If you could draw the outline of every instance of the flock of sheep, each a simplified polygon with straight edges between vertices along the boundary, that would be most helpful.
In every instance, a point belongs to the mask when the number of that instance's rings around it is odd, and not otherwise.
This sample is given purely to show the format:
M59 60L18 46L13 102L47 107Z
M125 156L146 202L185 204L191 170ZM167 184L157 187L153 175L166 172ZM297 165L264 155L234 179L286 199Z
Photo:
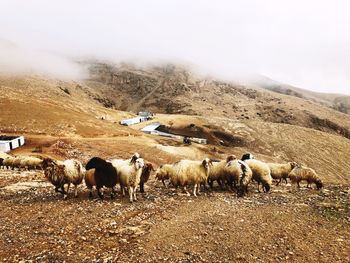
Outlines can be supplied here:
M226 187L236 191L239 196L244 196L248 191L248 186L253 180L258 183L258 192L262 183L264 192L269 192L274 178L278 185L283 180L287 183L288 178L299 187L302 180L307 181L307 188L314 182L318 190L324 186L320 178L313 169L291 162L283 164L273 163L266 163L255 159L250 153L244 154L240 160L233 155L228 156L225 160L213 160L206 158L200 161L188 160L181 160L175 163L161 165L156 171L153 164L143 160L137 152L129 160L117 159L107 160L97 157L90 159L84 167L81 162L72 159L63 161L46 158L42 159L35 157L24 156L0 158L0 167L8 169L43 169L45 176L55 187L55 191L63 194L66 200L71 183L75 186L75 198L77 194L77 186L84 181L90 192L88 196L92 197L92 191L94 186L100 198L104 198L103 188L111 188L111 198L115 196L117 183L119 184L123 197L127 189L131 203L137 200L136 192L139 186L140 192L144 193L144 185L150 177L151 173L155 171L155 178L163 183L165 187L169 186L180 187L190 196L187 187L193 186L193 196L199 194L202 187L206 189L207 183L212 188L215 181L222 188Z

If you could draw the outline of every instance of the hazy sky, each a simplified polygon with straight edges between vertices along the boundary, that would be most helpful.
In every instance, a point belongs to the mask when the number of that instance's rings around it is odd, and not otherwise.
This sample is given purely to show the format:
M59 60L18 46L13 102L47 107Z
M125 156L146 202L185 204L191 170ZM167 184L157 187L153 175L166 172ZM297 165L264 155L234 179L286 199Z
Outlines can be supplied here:
M350 93L350 2L338 0L243 0L239 1L231 0L196 0L141 0L137 1L65 0L54 1L40 0L0 0L0 69L15 68L37 70L71 76L78 74L80 70L60 56L65 55L76 58L86 56L110 59L116 61L126 60L148 62L164 61L196 64L207 72L234 79L240 76L250 74L262 74L274 79L303 88L328 92ZM5 41L11 41L21 48L21 52L9 48Z

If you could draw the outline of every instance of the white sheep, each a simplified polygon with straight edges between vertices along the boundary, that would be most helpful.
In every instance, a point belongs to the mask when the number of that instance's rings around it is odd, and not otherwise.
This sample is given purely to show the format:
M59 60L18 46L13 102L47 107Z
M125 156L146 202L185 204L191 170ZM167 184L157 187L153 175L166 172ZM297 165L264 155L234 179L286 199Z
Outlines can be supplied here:
M144 165L144 161L142 158L138 158L132 163L126 163L123 165L119 165L117 169L118 176L121 189L123 196L125 195L125 189L123 188L127 187L128 189L129 194L130 202L137 201L136 192L137 188L140 183L141 173L142 175Z
M321 179L317 174L314 169L307 167L301 166L297 166L290 172L289 177L292 183L297 183L297 185L300 189L300 182L304 180L305 181L307 182L307 187L309 188L311 183L315 183L317 189L321 189L323 187L323 183Z
M18 168L20 171L22 159L23 161L25 158L25 156L17 156L15 157L14 158L12 162L12 170L15 170L13 169Z
M212 165L210 168L209 176L208 178L208 182L211 188L213 187L213 182L216 181L217 181L220 186L222 186L222 182L226 180L227 178L227 172L225 169L226 165L231 161L236 159L236 156L232 155L229 155L225 160L217 161L212 161Z
M118 166L122 166L126 164L131 164L135 163L135 162L139 157L140 159L140 153L139 155L136 151L136 153L134 153L132 157L129 159L123 160L125 159L118 159L106 160L111 163L112 163L112 164L118 171Z
M167 185L165 184L165 180L170 180L170 178L174 173L174 166L171 164L163 164L165 165L161 165L156 171L156 173L155 178L160 181L162 181L163 185L167 188Z
M258 182L258 190L260 193L260 183L262 183L264 192L269 192L270 189L272 184L272 179L269 166L265 163L261 161L254 159L248 159L244 161L247 163L253 174L252 176L254 180Z
M195 196L199 193L200 189L199 190L201 184L205 184L207 181L212 163L210 159L207 158L202 161L182 160L174 164L174 174L171 174L170 177L171 183L175 186L181 186L185 190L188 195L190 195L186 188L187 185L194 185L193 195Z
M77 197L77 188L79 184L81 184L85 174L85 169L79 161L71 159L63 161L56 161L50 158L45 158L42 163L42 168L43 166L45 176L55 187L55 191L62 193L66 200L71 183L75 186L75 197ZM67 184L67 190L63 189L65 184Z
M276 180L279 180L276 184L277 187L281 182L283 178L284 179L287 185L287 179L289 174L297 165L297 163L295 162L289 162L285 164L273 163L267 163L270 169L272 178Z
M30 170L31 169L40 169L42 165L42 159L40 159L36 157L28 156L26 156L21 159L19 166L21 168Z
M248 186L252 179L252 171L248 165L244 162L240 160L234 160L229 162L228 162L226 166L225 165L226 176L225 180L231 184L232 184L232 182L238 183L238 196L242 196L246 193L248 192Z

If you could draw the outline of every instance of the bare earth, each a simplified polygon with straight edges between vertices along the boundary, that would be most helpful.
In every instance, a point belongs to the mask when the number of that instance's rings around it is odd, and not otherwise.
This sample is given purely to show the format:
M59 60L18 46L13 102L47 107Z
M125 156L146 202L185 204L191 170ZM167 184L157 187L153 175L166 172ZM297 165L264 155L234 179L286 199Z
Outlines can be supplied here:
M37 262L115 262L157 262L161 261L182 262L350 262L350 187L328 185L322 192L303 188L297 191L291 186L274 187L269 194L257 193L255 184L251 187L251 191L247 198L237 198L235 194L228 191L217 190L203 192L199 198L188 197L174 189L166 189L159 183L152 180L149 184L144 195L139 194L139 202L130 204L127 197L119 196L113 200L89 199L87 189L81 185L78 198L71 197L65 202L44 179L42 172L23 172L0 170L0 220L1 224L0 239L0 258L4 261L12 262L22 259Z

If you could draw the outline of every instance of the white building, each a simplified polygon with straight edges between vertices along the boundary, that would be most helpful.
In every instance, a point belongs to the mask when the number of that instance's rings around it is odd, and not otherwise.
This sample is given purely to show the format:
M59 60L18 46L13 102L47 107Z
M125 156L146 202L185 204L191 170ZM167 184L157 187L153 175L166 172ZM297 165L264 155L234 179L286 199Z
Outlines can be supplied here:
M0 135L0 152L10 152L10 151L23 145L24 145L25 141L23 136L12 136Z
M137 117L123 120L120 121L120 124L123 125L128 126L140 123L149 120L145 117L142 117L141 116Z

